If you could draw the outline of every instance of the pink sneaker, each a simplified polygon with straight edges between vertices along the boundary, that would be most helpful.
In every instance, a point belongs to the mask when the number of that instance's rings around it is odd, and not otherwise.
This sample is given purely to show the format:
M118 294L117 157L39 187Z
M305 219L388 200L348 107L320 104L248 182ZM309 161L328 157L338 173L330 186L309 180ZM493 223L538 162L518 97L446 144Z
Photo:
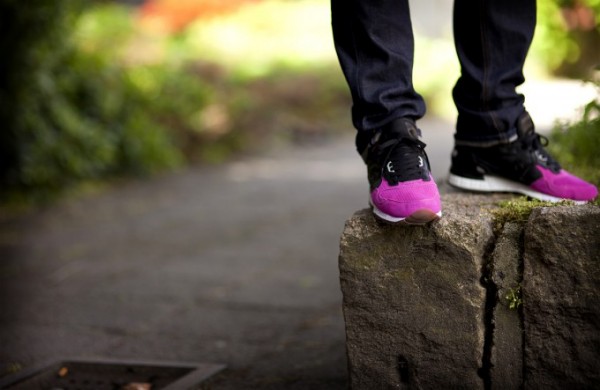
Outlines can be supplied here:
M376 133L362 155L368 167L368 177L371 191L370 202L375 216L382 220L393 223L403 222L409 224L424 224L442 217L441 204L439 192L436 184L431 175L427 156L424 150L425 144L419 140L420 133L413 120L402 118L391 123Z
M454 149L449 179L449 184L462 189L487 192L516 192L539 200L552 201L570 200L578 203L584 203L592 200L598 196L598 189L594 185L583 180L562 169L558 162L553 159L544 148L548 140L534 131L533 123L528 114L524 113L517 126L518 138L513 143L496 145L489 147L477 147L458 144Z

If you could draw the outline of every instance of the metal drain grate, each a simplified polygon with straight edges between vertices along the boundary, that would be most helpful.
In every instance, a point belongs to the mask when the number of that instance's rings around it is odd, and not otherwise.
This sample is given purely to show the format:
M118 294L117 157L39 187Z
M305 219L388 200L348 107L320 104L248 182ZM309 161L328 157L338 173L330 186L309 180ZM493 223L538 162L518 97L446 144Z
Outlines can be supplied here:
M224 365L184 363L144 362L104 360L66 360L21 372L9 378L0 381L0 388L8 390L29 390L33 389L48 390L181 390L192 388L224 368Z

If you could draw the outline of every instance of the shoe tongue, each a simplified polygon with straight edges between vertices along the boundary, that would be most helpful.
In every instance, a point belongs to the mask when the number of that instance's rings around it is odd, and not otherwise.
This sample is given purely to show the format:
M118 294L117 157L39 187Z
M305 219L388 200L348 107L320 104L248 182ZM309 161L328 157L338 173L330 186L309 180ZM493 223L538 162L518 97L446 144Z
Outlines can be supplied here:
M527 112L524 112L519 118L517 122L517 131L519 138L521 138L535 133L534 124L530 116Z
M518 118L517 127L518 137L525 143L534 142L531 146L536 157L538 164L551 170L556 173L560 172L561 167L559 163L550 156L539 142L539 137L529 137L536 134L535 131L533 122L530 116L526 111ZM533 138L537 141L532 141Z

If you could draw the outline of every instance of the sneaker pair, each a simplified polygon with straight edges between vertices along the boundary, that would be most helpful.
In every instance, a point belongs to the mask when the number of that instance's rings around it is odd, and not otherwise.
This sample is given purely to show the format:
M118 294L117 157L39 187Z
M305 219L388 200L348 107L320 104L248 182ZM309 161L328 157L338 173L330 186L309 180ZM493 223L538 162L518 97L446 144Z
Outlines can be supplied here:
M473 146L457 142L452 154L452 161L448 183L460 189L483 192L514 192L545 201L571 200L581 204L593 200L599 193L595 186L565 171L546 151L547 138L534 132L533 122L525 112L517 125L517 139L507 144L499 144L488 147ZM418 139L422 135L412 119L402 118L391 123L375 133L362 153L363 159L367 165L370 188L370 203L374 213L379 219L392 223L425 224L442 216L439 190L431 174L429 162L424 149L426 145Z

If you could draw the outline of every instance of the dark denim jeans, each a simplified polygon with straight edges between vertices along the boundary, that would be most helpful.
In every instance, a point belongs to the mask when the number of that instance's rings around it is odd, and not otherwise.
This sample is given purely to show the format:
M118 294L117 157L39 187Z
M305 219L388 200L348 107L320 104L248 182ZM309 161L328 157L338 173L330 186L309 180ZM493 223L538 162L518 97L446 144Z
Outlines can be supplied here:
M457 143L481 145L501 143L515 138L517 120L524 111L524 97L516 92L516 87L524 82L523 65L532 40L536 21L536 0L454 0L454 37L456 50L461 68L461 74L453 90L453 98L458 111L455 138ZM425 104L421 96L415 91L412 81L414 42L409 10L408 0L331 0L333 36L339 60L353 98L352 116L354 126L364 135L400 117L409 117L417 120L425 114Z

